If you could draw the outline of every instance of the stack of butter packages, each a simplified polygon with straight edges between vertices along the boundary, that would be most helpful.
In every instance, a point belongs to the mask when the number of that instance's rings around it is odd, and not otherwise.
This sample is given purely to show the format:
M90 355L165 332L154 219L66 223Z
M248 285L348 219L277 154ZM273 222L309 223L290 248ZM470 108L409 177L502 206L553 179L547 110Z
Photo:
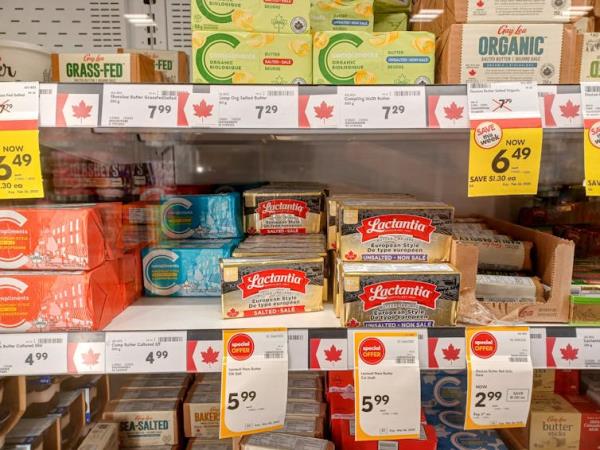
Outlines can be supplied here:
M405 194L347 194L329 196L328 201L328 247L334 254L335 281L333 291L336 313L341 319L342 324L348 327L389 327L420 328L434 326L451 326L455 324L460 290L460 272L451 264L452 232L454 208L442 203L418 201Z
M222 308L223 318L254 317L281 314L322 311L323 301L327 299L327 271L324 229L324 210L325 188L321 185L309 183L274 183L244 192L244 226L248 236L233 252L232 258L226 258L221 261L222 283Z
M241 197L238 192L225 194L181 195L168 195L161 198L160 215L160 243L148 246L142 250L143 280L146 295L155 296L195 297L221 296L221 278L219 270L219 259L229 257L243 235L241 212Z

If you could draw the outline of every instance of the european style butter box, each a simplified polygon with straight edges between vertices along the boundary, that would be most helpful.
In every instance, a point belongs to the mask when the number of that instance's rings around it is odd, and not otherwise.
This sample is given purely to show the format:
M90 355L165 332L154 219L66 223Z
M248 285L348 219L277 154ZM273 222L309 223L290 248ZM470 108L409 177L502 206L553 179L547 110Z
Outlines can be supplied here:
M311 7L310 14L311 28L313 32L334 30L341 31L359 31L372 32L374 19L373 8L373 0L352 0L348 1L328 0L311 0Z
M292 0L280 1L258 0L191 0L192 9L191 14L192 30L211 31L233 31L283 33L297 34L310 32L309 14L310 10L310 0Z
M208 439L217 439L219 435L220 405L220 388L211 385L211 391L196 390L194 386L183 404L184 433L186 437L200 437Z
M383 33L375 33L340 31L315 32L313 40L313 84L340 85L390 84L396 85L413 84L433 84L435 65L435 38L433 34L425 32L395 31Z
M169 83L187 83L189 80L189 71L187 54L182 51L178 51L138 49L118 49L118 53L135 53L140 54L152 59L155 65L155 71L163 75L164 82Z
M152 59L140 54L132 53L113 54L107 53L53 53L52 58L52 76L54 82L91 83L141 83L145 82L152 83L161 81L160 75L155 72L155 65Z
M573 25L549 24L519 24L501 23L497 24L453 24L438 38L436 78L438 84L464 84L469 82L534 81L540 84L563 84L579 82L579 69L574 61L577 50L577 33Z
M192 37L193 83L225 84L312 84L312 43L310 34L288 34L241 32L220 32L194 31Z

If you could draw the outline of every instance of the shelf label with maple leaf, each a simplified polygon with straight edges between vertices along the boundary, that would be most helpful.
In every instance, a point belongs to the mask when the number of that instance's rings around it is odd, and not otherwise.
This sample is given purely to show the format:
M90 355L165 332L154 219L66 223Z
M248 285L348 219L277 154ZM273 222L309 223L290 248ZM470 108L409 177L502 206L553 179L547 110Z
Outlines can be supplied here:
M537 85L533 83L508 82L482 85L468 84L469 116L471 121L468 191L469 197L506 195L524 195L537 193L540 170L543 132L538 97Z
M0 365L0 375L4 376L27 375L43 375L63 374L67 373L67 333L36 333L32 334L0 334L0 346L1 350Z
M582 97L584 108L583 112L584 122L584 160L585 182L586 192L588 196L600 196L600 83L582 83L581 87Z
M287 397L288 363L288 338L286 329L274 328L270 329L240 330L223 330L221 389L220 420L220 439L282 429L285 420Z
M583 128L583 120L581 108L581 95L577 92L568 93L558 92L558 87L551 85L539 85L538 90L540 106L540 110L542 113L542 123L544 128Z
M68 358L67 362L69 374L105 374L105 356L106 350L104 333L70 333L68 337Z
M566 369L585 368L583 351L584 345L584 338L579 334L577 329L569 327L548 327L545 331L546 336L545 345L546 367L551 368L562 368Z
M192 330L187 332L187 371L193 373L216 372L220 372L222 363L222 354L221 350L222 344L221 339L223 334L218 330Z
M428 103L428 126L431 128L469 128L469 120L466 95L429 95L427 99Z
M368 441L392 439L419 439L420 421L420 375L418 351L418 335L416 331L385 331L377 332L355 331L353 335L354 361L356 441Z
M299 128L337 128L339 115L339 96L335 93L329 94L299 95Z
M468 381L467 394L467 402L464 426L465 430L522 427L526 426L529 413L533 381L533 368L530 354L531 348L529 329L525 327L505 327L483 328L466 328L466 352Z

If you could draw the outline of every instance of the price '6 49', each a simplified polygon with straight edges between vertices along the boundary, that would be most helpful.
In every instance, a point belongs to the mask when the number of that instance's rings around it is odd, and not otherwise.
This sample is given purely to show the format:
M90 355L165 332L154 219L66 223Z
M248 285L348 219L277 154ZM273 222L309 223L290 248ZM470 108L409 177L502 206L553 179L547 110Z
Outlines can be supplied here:
M531 154L531 148L527 147L517 147L510 155L510 159L506 156L508 151L507 149L503 149L498 152L492 161L492 165L491 165L493 172L500 174L507 172L509 170L511 163L511 159L520 160L522 159L525 160L529 158Z
M19 154L14 155L14 157L4 155L0 155L0 181L4 181L8 180L12 177L13 171L12 166L22 167L26 167L30 165L32 161L32 158L30 154L23 154L19 153Z

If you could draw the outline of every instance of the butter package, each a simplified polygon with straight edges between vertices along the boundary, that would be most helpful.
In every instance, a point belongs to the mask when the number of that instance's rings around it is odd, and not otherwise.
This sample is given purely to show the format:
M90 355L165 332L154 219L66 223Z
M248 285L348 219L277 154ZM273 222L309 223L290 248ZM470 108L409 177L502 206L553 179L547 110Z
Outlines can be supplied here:
M221 258L228 258L237 244L238 240L210 240L196 241L191 240L187 241L173 241L145 248L142 251L142 259L145 294L151 296L171 296L194 297L217 296L221 294L221 276L219 270L219 262Z
M218 32L194 31L192 35L193 83L225 84L312 84L312 43L310 34L285 34L242 32Z
M433 34L425 32L398 31L378 33L333 31L315 32L313 40L313 84L341 85L390 84L394 85L417 84L433 84L435 65L435 38Z
M579 74L577 65L573 63L573 58L577 51L577 32L573 26L556 24L453 24L440 37L437 44L437 54L436 81L441 84L464 84L470 82L536 81L540 84L565 84L579 82Z
M502 302L531 303L544 302L544 287L538 277L530 277L498 275L477 274L476 297L479 301Z
M286 417L292 418L301 417L326 417L327 404L320 402L305 403L299 402L291 402L287 404L286 413ZM290 378L288 382L292 381Z
M34 419L21 419L10 431L6 436L4 449L21 450L61 450L61 446L60 429L57 417L53 416Z
M119 435L120 445L124 447L145 447L164 445L175 445L179 443L179 435L178 412L180 401L141 401L110 402L103 414L103 419L119 423Z
M274 432L317 438L324 438L324 417L290 417L286 415L283 429L281 429Z
M241 198L239 193L229 193L225 194L174 196L166 196L161 199L161 230L166 239L210 239L237 238L243 235L241 219Z
M374 10L376 14L391 13L396 13L401 12L408 13L411 8L411 0L374 0Z
M279 258L249 258L223 259L221 263L222 283L222 318L252 317L303 312L322 311L323 305L324 261L319 257L306 258L298 257Z
M579 82L597 82L600 78L600 33L584 33L580 39L581 42L578 54L579 58Z
M192 0L192 7L191 16L192 30L211 31L233 31L283 33L289 33L293 34L308 33L310 29L309 15L310 9L310 0L291 0L280 1L258 0Z
M55 53L51 55L52 61L52 77L54 82L69 83L140 83L147 82L151 83L161 81L160 75L156 73L153 60L141 54L131 53L114 54L108 53Z
M334 445L330 441L308 437L292 435L283 433L262 433L242 437L240 444L241 450L335 450Z
M119 447L118 442L118 436L119 428L118 424L110 422L102 422L95 424L86 437L77 449L80 450L118 450Z
M507 236L493 235L480 235L478 236L460 237L460 240L468 244L477 246L479 252L478 263L478 269L486 271L532 271L532 265L531 253L533 246L533 242L514 240Z
M118 53L135 53L143 55L153 60L155 65L155 71L163 75L164 82L169 83L185 83L189 82L189 71L187 54L182 51L178 51L139 49L118 49Z
M116 397L115 401L140 400L164 400L168 401L179 400L183 400L186 389L184 386L179 387L155 389L154 387L150 388L129 388L120 390Z
M374 19L373 10L373 0L347 0L343 1L335 0L311 0L311 7L310 14L311 28L313 32L334 30L343 31L359 31L372 32Z
M451 326L455 324L460 288L460 273L450 264L390 264L368 263L343 263L341 271L341 298L343 302L343 324L350 327L391 327L416 328L438 326Z
M323 391L320 389L312 389L292 388L288 387L288 403L298 402L315 403L319 403L323 401Z
M212 386L210 391L196 390L194 387L186 399L183 405L183 415L184 433L186 437L198 437L214 439L219 438L220 404L220 388Z
M464 410L466 402L467 380L467 372L464 370L425 370L421 372L421 392L422 406L425 408L431 408L441 410L449 409Z
M406 13L391 13L389 14L376 14L374 20L374 32L382 32L405 31L408 29L408 17Z
M160 390L158 389L171 390L177 388L186 387L188 383L187 379L181 379L177 377L172 378L162 377L158 374L154 374L150 377L136 377L128 380L126 384L121 387L121 391L130 390Z
M570 297L570 322L574 324L585 325L583 324L594 325L600 324L600 296L572 295Z
M234 450L233 443L233 439L224 439L220 440L216 439L208 440L210 439L190 439L186 448L186 450Z
M340 219L338 224L337 247L341 258L345 261L384 261L407 262L446 262L450 260L451 237L454 208L442 203L387 201L366 202L362 204L347 204L340 207Z

